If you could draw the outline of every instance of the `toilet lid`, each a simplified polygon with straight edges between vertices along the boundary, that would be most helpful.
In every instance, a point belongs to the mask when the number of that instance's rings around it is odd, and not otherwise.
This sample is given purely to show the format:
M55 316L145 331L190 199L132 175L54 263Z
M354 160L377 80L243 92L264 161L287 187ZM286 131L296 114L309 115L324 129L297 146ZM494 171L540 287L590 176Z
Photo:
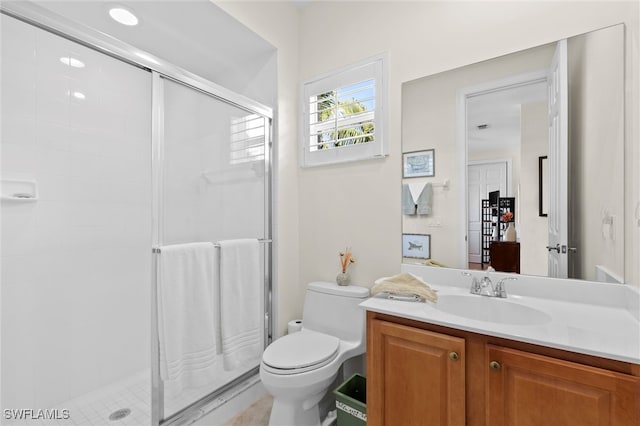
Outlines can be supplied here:
M267 347L263 354L263 363L273 368L285 370L298 369L304 369L328 362L336 356L339 348L339 339L333 336L308 330L304 330L283 337L275 341Z

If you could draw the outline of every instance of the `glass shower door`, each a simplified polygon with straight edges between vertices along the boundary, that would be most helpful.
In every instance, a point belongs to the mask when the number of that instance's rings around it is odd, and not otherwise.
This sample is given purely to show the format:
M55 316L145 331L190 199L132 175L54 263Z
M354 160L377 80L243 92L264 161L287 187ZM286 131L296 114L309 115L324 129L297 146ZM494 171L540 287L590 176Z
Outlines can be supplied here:
M266 244L259 243L259 267L265 284L261 290L259 307L237 306L238 311L247 310L246 315L259 315L264 323L268 277L270 225L269 218L269 118L242 108L207 93L162 77L156 77L156 98L162 98L163 111L159 131L157 175L159 216L156 230L158 247L180 244L208 242L216 244L223 240L246 239L268 240ZM163 407L162 418L167 418L259 366L261 351L254 358L228 370L221 361L216 363L215 378L199 386L180 388L161 380ZM219 276L216 272L213 285L213 303L218 353L222 345L220 337L225 318L220 308L221 299ZM215 269L219 266L220 248L215 247Z

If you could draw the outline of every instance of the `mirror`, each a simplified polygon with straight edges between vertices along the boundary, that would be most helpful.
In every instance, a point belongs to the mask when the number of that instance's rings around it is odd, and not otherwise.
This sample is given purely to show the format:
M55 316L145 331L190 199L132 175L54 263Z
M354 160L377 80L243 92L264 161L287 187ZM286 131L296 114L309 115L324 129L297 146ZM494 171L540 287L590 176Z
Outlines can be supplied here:
M624 167L624 26L620 24L560 41L407 82L402 85L402 145L404 160L402 185L403 236L409 240L427 235L431 244L430 259L411 254L409 245L403 248L403 262L442 265L464 269L486 269L489 265L506 272L624 283ZM434 174L426 177L419 168L421 158L432 158Z

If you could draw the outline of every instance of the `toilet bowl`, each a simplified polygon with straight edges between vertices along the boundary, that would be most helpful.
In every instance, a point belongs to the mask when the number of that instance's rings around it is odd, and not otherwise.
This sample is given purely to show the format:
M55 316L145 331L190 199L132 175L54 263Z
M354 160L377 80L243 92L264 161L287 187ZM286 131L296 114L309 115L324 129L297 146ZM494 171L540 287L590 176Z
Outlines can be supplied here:
M369 296L369 289L357 286L339 286L335 283L323 282L313 282L308 285L303 312L303 330L276 340L264 350L260 370L260 376L265 388L275 397L269 424L273 426L321 426L321 414L318 404L328 392L330 386L335 380L344 361L365 352L365 312L357 306Z

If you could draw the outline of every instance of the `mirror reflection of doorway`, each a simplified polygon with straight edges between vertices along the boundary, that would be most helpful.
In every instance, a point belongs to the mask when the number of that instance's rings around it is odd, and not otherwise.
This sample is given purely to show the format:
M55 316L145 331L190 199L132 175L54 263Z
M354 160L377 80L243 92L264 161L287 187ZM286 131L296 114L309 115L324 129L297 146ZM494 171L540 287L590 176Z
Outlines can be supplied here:
M482 199L489 199L489 193L493 191L498 191L506 197L509 193L509 187L508 182L510 175L509 161L505 160L491 160L489 161L482 161L470 162L467 167L468 185L468 234L469 238L468 245L469 254L468 256L470 269L482 269L482 227L481 223L482 219L481 213L482 205Z
M516 201L516 218L517 241L521 249L520 258L528 257L522 265L525 272L546 275L547 263L546 255L547 235L547 218L539 218L531 203L537 201L538 185L538 156L548 154L547 129L547 96L546 71L542 70L534 73L517 75L503 80L488 82L481 87L470 88L465 103L466 111L467 181L468 186L467 197L468 233L467 256L469 269L484 269L487 265L482 260L482 238L493 239L490 235L482 235L481 215L481 203L492 190L500 190L500 197L514 197ZM506 178L502 181L496 171L483 170L481 165L501 163L507 163Z

